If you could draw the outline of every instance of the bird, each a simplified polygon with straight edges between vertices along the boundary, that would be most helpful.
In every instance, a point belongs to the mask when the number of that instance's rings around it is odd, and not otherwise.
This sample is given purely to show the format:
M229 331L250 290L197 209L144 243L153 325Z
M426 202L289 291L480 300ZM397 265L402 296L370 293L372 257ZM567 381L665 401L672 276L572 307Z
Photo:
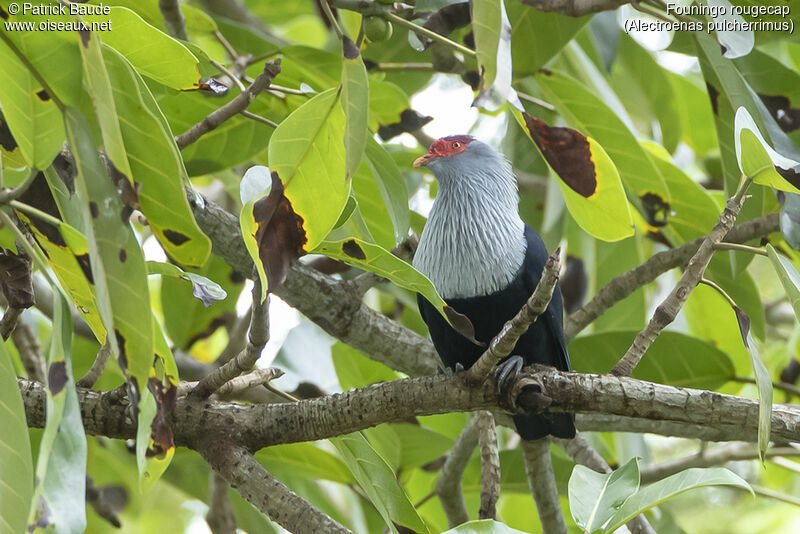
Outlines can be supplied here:
M516 179L509 161L489 145L469 135L453 135L434 140L426 153L413 162L413 168L427 167L435 175L439 188L412 262L413 267L426 276L449 306L469 319L474 327L474 340L469 339L454 329L423 295L416 295L420 313L429 330L434 346L447 370L454 371L472 366L484 351L486 346L519 311L533 292L541 277L548 253L539 234L523 222L518 213L519 196ZM524 366L535 363L548 365L564 371L570 370L569 356L563 334L563 306L560 288L556 285L552 299L545 311L518 341L511 356L497 365L496 376L501 390L511 384ZM569 412L514 415L515 426L522 439L532 441L551 435L568 439L575 437L574 417Z

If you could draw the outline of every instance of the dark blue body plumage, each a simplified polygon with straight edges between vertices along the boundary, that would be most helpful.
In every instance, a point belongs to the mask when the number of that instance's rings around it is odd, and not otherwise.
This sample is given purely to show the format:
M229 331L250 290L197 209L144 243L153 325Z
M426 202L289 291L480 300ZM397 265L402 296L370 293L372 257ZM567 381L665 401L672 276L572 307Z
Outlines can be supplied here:
M505 288L488 295L465 298L446 299L448 305L469 318L475 329L475 339L486 344L499 333L505 323L516 315L533 292L541 277L542 271L548 256L547 250L539 235L529 227L524 227L527 246L524 261L517 275ZM563 307L560 289L556 286L551 302L545 312L518 341L512 354L521 356L526 365L536 363L552 366L565 371L570 369L569 358L563 334ZM454 330L425 298L418 294L418 304L423 319L428 326L433 343L445 366L453 369L458 362L466 369L474 364L486 348L476 345ZM551 435L562 438L572 438L576 434L572 414L554 413L515 416L514 420L520 436L528 441Z

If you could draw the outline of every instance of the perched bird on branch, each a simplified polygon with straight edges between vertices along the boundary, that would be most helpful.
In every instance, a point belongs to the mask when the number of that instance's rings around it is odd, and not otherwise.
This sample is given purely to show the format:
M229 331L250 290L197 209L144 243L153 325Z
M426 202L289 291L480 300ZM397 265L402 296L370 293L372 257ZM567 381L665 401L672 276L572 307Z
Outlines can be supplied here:
M504 156L484 143L466 135L443 137L433 142L427 153L414 162L414 167L427 166L439 182L439 191L420 240L413 262L414 267L428 277L449 306L472 321L477 341L487 344L523 306L536 287L548 256L545 245L536 231L525 225L519 216L517 184L511 166ZM563 308L560 290L557 285L547 309L518 341L511 357L500 363L496 373L501 390L508 387L524 365L535 363L553 366L560 370L569 370L569 358L563 335ZM428 326L433 343L445 366L450 369L468 368L475 363L485 349L452 328L431 303L418 294L418 304L423 319ZM528 441L550 436L574 438L575 430L572 414L515 415L514 420L520 436Z

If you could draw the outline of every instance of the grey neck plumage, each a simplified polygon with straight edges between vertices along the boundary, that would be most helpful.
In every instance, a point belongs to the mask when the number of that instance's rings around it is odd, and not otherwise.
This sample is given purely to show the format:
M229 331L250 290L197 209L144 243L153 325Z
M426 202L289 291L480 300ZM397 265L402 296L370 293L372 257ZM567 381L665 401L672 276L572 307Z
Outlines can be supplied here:
M488 295L505 288L514 278L522 266L526 250L523 222L518 215L518 195L516 182L510 165L504 157L487 145L475 140L461 154L432 161L429 165L439 183L439 191L420 240L413 262L414 267L429 278L443 298L465 298Z

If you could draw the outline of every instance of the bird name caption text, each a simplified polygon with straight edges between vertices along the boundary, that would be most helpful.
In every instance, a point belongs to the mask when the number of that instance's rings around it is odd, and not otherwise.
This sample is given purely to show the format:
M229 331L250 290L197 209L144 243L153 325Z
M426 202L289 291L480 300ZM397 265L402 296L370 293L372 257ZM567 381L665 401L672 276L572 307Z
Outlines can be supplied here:
M710 5L686 5L666 3L666 16L658 15L664 18L655 18L650 16L630 18L623 22L625 33L655 31L705 31L710 34L711 32L782 31L794 33L794 20L790 17L791 11L789 4L755 5L714 4ZM668 17L676 19L670 21Z
M112 20L95 20L87 21L75 19L65 21L64 17L97 16L109 16L111 12L110 6L102 4L81 4L75 3L65 4L23 3L13 2L7 6L7 15L0 6L0 17L6 20L2 23L5 31L110 31L112 27ZM32 17L25 20L9 20L8 15L20 15L24 17Z

